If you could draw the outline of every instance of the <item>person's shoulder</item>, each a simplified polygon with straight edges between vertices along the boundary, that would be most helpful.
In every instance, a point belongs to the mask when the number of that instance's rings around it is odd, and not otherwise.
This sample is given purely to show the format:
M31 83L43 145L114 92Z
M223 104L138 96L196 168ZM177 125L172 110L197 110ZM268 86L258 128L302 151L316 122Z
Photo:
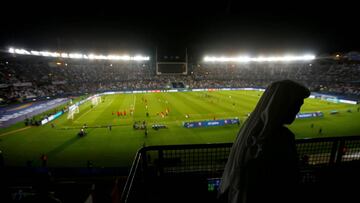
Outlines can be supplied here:
M282 134L285 135L292 137L290 138L295 138L295 137L294 133L287 128L288 127L282 126L281 129Z
M281 126L281 128L280 128L282 132L291 133L293 133L285 126Z

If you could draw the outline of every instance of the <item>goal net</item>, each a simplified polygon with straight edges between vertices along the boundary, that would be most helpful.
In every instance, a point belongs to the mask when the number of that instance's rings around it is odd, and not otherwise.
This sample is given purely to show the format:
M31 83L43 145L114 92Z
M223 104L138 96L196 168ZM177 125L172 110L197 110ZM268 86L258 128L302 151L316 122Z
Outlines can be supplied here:
M70 106L69 109L67 119L69 119L73 120L74 119L74 115L78 113L79 113L79 107L76 105L72 105L74 106Z
M100 96L96 96L92 98L91 101L93 106L94 106L98 105L101 101L101 97Z
M339 99L335 96L326 95L322 95L321 98L321 100L325 100L326 101L335 103L339 103Z

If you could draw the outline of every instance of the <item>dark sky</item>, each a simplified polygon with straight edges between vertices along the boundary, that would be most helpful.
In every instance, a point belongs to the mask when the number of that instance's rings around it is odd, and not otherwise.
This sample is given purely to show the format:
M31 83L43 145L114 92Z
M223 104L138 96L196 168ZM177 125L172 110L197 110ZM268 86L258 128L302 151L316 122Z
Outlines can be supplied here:
M5 19L0 22L0 45L3 49L9 46L24 47L30 49L99 52L129 51L136 52L142 52L152 50L156 47L172 46L177 47L187 47L190 52L201 54L232 53L244 53L265 54L290 52L297 53L312 52L316 54L344 51L360 50L359 13L356 6L342 1L337 4L329 2L323 5L314 5L313 1L289 2L289 6L273 2L267 4L256 2L252 4L234 0L224 1L192 1L186 0L176 1L150 2L146 3L139 1L124 1L111 2L103 1L92 2L88 1L75 3L71 1L61 1L45 3L12 3L3 6L0 18Z

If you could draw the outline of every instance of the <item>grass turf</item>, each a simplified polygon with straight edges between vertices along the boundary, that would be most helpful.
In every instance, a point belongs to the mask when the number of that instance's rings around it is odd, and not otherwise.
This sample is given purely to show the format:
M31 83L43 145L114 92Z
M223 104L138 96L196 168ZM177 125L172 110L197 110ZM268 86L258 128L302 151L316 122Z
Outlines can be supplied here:
M26 128L21 122L8 128L0 129L0 150L4 151L5 165L16 166L25 166L26 161L33 160L33 166L41 166L40 156L43 152L48 155L48 165L54 167L81 167L86 166L87 160L92 160L94 167L128 167L138 149L145 145L193 144L198 143L212 143L233 142L240 127L236 125L217 127L187 129L182 126L182 121L196 121L238 117L243 124L247 114L251 112L260 97L261 93L256 91L220 91L216 92L187 92L107 95L102 97L103 102L91 109L91 101L80 106L80 113L75 115L74 120L67 120L67 114L54 121L55 129L49 124L39 127ZM322 111L326 115L322 118L314 118L298 120L288 127L295 133L297 139L315 137L321 137L359 135L360 131L358 105L336 104L314 99L306 99L300 112L307 112ZM143 130L135 130L131 127L135 121L147 121L149 134L146 138ZM82 138L77 137L78 130L86 123L88 127L86 136ZM153 123L168 125L168 129L161 129L157 131L150 128ZM118 117L115 112L127 110L127 115ZM164 119L158 113L165 112L167 107L170 112ZM334 115L329 114L333 109L340 112ZM320 127L324 130L321 136L317 134ZM134 108L134 115L130 116L130 108ZM111 131L106 127L111 124L113 126ZM184 118L187 113L191 118ZM314 124L314 128L310 128L311 124ZM145 116L148 110L149 117ZM350 109L352 113L346 112Z

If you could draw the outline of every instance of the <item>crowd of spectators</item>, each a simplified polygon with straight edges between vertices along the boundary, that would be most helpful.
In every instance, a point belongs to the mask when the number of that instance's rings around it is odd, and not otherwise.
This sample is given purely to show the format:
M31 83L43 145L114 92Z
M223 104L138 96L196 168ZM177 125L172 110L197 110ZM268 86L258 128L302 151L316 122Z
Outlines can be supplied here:
M150 89L169 89L175 84L189 88L211 88L234 87L265 87L273 81L284 79L290 79L303 83L313 91L356 96L360 97L360 64L330 62L324 63L317 61L309 63L250 63L242 64L220 63L209 63L189 64L188 75L156 75L155 65L151 62L119 62L115 63L94 61L66 61L57 62L49 61L13 60L0 59L0 97L4 101L21 100L42 97L65 95L72 95L97 92L127 90Z
M310 63L259 63L237 64L221 64L217 63L209 64L198 64L193 67L192 73L196 86L203 86L201 87L212 86L217 87L221 86L230 87L264 87L274 81L284 79L290 79L302 83L308 87L313 91L332 93L347 95L360 96L360 81L359 77L360 71L360 65L358 64L344 63L340 64L336 62L329 63L315 62Z

